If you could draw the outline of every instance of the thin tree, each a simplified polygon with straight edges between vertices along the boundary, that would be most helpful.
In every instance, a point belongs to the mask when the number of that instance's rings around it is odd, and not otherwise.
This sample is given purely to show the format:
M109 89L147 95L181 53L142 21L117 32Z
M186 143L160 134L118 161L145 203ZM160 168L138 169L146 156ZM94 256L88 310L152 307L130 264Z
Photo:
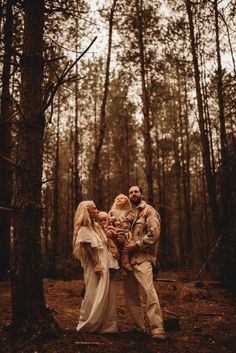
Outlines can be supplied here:
M56 144L55 155L54 170L53 193L53 208L52 229L51 233L50 252L49 271L49 275L53 277L56 275L56 270L57 260L59 245L59 185L60 163L59 159L60 147L60 106L61 102L60 95L59 91L57 97L58 98L57 103L57 107L56 130Z
M198 113L198 120L201 138L202 152L203 161L206 178L207 188L208 193L209 197L209 201L212 214L213 222L216 235L220 229L219 215L216 194L216 186L214 182L214 178L212 177L212 173L210 155L209 141L206 129L206 123L204 117L203 101L202 97L201 88L199 66L195 40L194 29L193 16L192 9L191 0L185 0L186 7L189 23L189 33L191 45L191 49L193 61L195 82L197 99Z
M4 25L4 36L3 40L4 46L3 67L2 74L2 88L0 106L0 181L0 206L10 207L11 200L12 180L12 166L6 160L10 157L11 149L11 119L12 115L11 108L10 82L12 49L12 39L13 35L12 33L13 21L12 0L8 0L6 3L6 19ZM10 213L5 210L0 211L0 227L1 231L0 242L0 280L5 279L9 268L10 256Z
M218 100L219 112L220 130L221 152L221 182L222 200L223 228L228 229L232 218L231 207L232 203L231 198L231 192L229 168L229 160L228 155L227 142L225 122L224 101L223 84L223 76L221 60L220 44L219 35L218 10L218 4L217 0L214 0L215 26L216 42L217 64L217 84Z
M148 194L148 202L153 205L153 174L152 151L151 136L150 132L151 128L150 117L150 106L148 90L147 86L146 69L145 60L144 35L143 30L144 32L143 25L143 0L135 0L136 11L137 31L138 37L139 55L141 76L142 92L142 107L144 120L143 125L144 147L144 154L146 163L145 168L145 172L147 184Z
M74 127L74 135L73 142L74 140L73 153L73 207L73 214L74 214L78 204L82 199L82 194L80 177L79 172L79 157L80 147L79 138L80 140L78 124L79 108L79 91L78 82L76 79L75 84L75 106ZM75 46L76 54L78 51L78 35L79 37L78 28L78 16L76 16L76 29L75 42L76 40ZM76 73L76 76L78 76L78 65L76 65L75 69ZM77 3L77 13L78 11L78 1Z
M101 180L100 175L101 174L100 167L100 156L105 134L107 121L106 110L107 100L109 87L110 65L111 55L112 41L113 23L113 19L117 0L113 0L113 2L110 13L109 20L109 26L108 47L105 77L103 97L101 107L98 136L97 137L97 142L95 146L95 150L93 163L92 170L92 192L94 201L97 203L98 207L102 206L102 201L99 192L101 184Z

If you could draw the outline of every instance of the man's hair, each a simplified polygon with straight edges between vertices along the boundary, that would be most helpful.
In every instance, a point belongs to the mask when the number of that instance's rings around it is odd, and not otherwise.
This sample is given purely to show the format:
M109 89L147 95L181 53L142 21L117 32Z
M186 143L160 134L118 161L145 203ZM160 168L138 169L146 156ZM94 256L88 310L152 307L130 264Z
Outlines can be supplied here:
M143 188L141 186L137 185L133 185L129 186L128 192L132 186L133 188L134 186L139 188L140 193L143 194Z

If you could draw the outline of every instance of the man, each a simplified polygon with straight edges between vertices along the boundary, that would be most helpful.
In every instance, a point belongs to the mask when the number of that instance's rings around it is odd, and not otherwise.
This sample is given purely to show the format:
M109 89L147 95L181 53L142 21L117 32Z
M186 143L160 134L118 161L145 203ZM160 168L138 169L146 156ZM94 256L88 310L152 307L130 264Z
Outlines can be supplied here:
M124 279L124 286L127 308L138 330L143 331L145 330L143 308L142 304L141 293L145 294L146 302L146 312L150 327L152 338L159 340L165 340L162 316L159 301L153 282L153 276L152 267L156 265L156 260L159 236L160 234L160 217L156 210L142 199L142 189L138 186L132 186L129 190L129 197L132 207L132 211L134 215L134 220L131 228L132 236L132 241L125 247L130 255L130 260L133 270L128 272Z

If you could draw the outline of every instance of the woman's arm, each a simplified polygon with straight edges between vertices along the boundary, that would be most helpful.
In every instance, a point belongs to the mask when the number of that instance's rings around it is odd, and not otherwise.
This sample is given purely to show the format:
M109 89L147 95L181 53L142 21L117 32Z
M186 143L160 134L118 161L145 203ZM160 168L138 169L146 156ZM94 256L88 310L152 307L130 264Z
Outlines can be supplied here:
M86 254L94 269L94 272L99 275L102 275L103 271L103 269L98 260L94 252L94 250L90 245L89 243L81 243L81 245L84 249Z

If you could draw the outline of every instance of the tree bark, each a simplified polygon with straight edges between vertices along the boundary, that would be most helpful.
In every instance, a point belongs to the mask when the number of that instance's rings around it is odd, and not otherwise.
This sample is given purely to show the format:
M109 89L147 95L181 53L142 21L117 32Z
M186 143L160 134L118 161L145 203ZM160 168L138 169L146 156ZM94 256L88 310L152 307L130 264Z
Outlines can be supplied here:
M13 14L12 9L12 0L8 0L6 4L6 18L4 26L4 36L3 40L4 44L4 57L2 76L1 110L0 115L0 152L3 156L10 157L11 149L11 106L10 83L10 78L11 68L10 63L11 59L12 41ZM0 212L0 227L1 231L0 242L0 281L5 279L10 265L10 226L11 218L9 212ZM9 207L11 202L12 184L12 166L0 157L0 205Z
M12 326L14 334L33 337L55 333L56 325L50 312L46 307L43 288L40 237L40 229L42 213L41 200L41 187L43 152L43 136L45 124L42 102L43 58L42 53L43 47L44 10L45 6L44 0L33 1L26 0L23 3L24 23L23 53L21 59L21 100L20 109L21 113L18 119L18 129L17 138L18 142L17 165L15 180L16 189L14 195L14 215L13 224L14 228L13 247L12 301Z

